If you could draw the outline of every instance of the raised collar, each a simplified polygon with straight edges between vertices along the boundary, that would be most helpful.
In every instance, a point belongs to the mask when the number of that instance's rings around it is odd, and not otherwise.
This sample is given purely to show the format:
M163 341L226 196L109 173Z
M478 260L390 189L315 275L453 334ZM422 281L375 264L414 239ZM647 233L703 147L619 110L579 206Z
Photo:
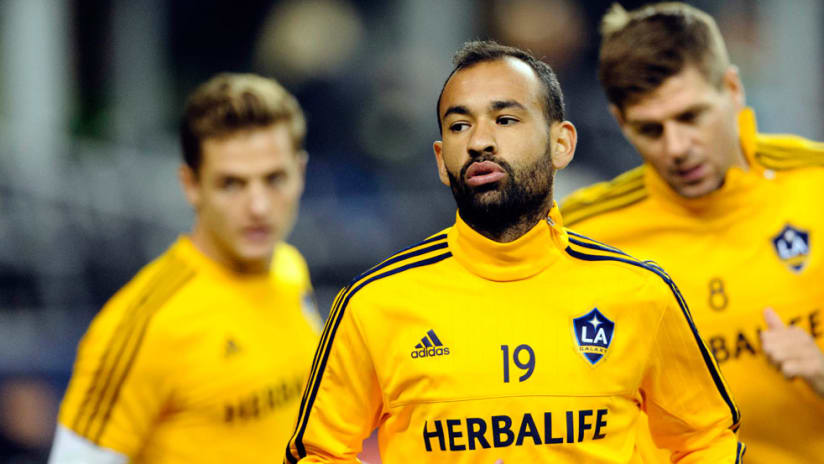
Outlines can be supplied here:
M253 284L258 283L266 283L270 281L270 273L256 274L242 274L229 269L211 258L205 254L194 244L189 236L181 235L171 247L171 252L176 258L185 262L194 269L200 272L206 273L220 279L227 279L239 282L244 282Z
M561 252L568 245L568 238L556 203L552 208L546 220L542 220L525 234L512 242L502 243L491 240L481 235L464 222L458 213L455 225L448 231L448 245L455 259L472 273L489 280L498 281L512 281L525 279L534 276L548 267L561 256Z
M732 167L727 171L724 182L721 188L707 195L697 198L685 198L675 192L657 173L650 165L645 166L644 175L645 184L653 200L662 200L663 204L677 211L706 219L733 218L738 216L732 212L739 211L743 213L741 205L758 205L758 191L756 187L764 177L764 169L754 161L756 146L756 125L754 111L750 108L745 108L738 115L739 136L742 150L749 167L746 171L738 167Z

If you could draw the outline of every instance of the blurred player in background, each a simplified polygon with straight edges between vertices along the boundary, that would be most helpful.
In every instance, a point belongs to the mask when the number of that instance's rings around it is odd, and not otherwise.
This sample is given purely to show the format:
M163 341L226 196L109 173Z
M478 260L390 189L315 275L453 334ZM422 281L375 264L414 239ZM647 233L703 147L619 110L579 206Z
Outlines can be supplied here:
M577 138L574 126L564 119L563 96L551 67L525 52L491 42L471 42L456 54L454 70L445 83L436 109L443 139L433 144L441 182L450 187L459 207L455 225L385 260L352 281L336 299L320 345L285 461L290 463L355 462L363 440L377 427L382 459L388 463L493 463L500 458L509 463L636 463L635 442L639 405L650 403L658 436L688 462L737 463L743 450L733 431L739 416L707 348L695 332L675 286L661 270L567 232L551 196L554 173L572 160Z
M308 157L302 148L306 124L297 100L275 81L249 74L220 74L199 87L188 100L180 127L184 160L179 173L185 196L196 213L191 235L180 237L165 253L144 268L103 307L80 342L72 378L62 403L57 432L50 459L51 463L200 462L261 462L282 457L317 338L318 323L306 264L296 249L282 242L295 221Z
M652 258L669 271L680 286L695 315L695 319L740 404L744 420L740 437L748 446L747 463L810 463L824 460L824 241L824 215L819 204L824 194L824 145L795 136L757 134L753 111L745 106L744 91L736 67L730 64L725 45L712 17L683 3L658 4L627 12L617 5L603 18L599 75L613 113L628 140L638 150L645 164L610 181L584 189L567 198L562 208L571 228L638 256Z

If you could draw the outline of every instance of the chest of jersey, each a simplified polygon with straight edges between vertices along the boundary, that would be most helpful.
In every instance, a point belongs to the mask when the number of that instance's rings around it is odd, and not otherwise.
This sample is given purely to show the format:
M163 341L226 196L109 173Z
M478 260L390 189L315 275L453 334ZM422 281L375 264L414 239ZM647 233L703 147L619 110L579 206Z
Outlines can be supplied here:
M545 274L515 282L492 282L468 273L455 272L449 280L426 275L393 290L392 305L376 301L377 313L363 320L378 370L377 374L391 418L383 426L395 442L412 441L427 453L443 453L443 459L460 460L473 450L507 448L507 453L523 451L522 459L544 459L552 453L565 453L544 446L562 448L581 444L614 456L616 449L626 462L633 449L627 431L632 429L641 400L639 389L661 311L637 296L646 290L608 282L598 287L575 276Z
M166 355L175 357L178 368L174 380L174 388L162 419L155 428L145 447L142 459L148 462L164 462L169 459L202 459L203 448L208 446L210 458L220 462L228 460L252 460L264 457L273 459L280 453L288 438L316 344L316 335L301 314L299 295L269 293L262 295L255 291L237 292L210 291L192 287L191 292L203 291L204 299L191 302L191 311L180 311L166 316L162 323L176 326L174 344ZM184 443L201 444L190 447Z
M301 316L297 298L270 297L263 299L232 294L230 299L216 292L209 303L209 311L201 312L199 317L187 321L178 341L181 345L180 360L181 376L177 384L178 394L172 407L184 414L199 416L204 420L229 426L260 420L294 403L301 392L316 339L308 324Z

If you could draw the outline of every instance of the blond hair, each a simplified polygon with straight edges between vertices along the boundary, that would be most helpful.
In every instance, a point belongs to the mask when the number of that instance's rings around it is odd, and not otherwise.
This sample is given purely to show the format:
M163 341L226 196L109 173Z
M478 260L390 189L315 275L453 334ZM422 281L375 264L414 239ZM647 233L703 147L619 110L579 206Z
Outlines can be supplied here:
M202 84L190 95L185 106L180 126L180 134L184 161L196 174L201 163L202 155L202 144L206 139L224 137L239 131L270 126L276 123L287 123L296 151L302 149L306 131L306 125L303 113L296 99L275 80L252 74L221 73Z

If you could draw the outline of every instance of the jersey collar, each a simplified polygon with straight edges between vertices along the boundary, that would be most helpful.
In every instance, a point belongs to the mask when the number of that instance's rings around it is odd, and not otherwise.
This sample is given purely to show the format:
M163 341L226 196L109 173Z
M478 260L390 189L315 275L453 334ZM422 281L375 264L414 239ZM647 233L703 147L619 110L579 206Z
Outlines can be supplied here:
M459 214L456 215L456 223L448 232L448 245L455 259L472 273L489 280L498 281L512 281L525 279L534 276L548 267L558 258L568 242L568 236L563 226L561 217L557 204L554 204L546 220L542 220L525 234L513 242L501 243L488 239L474 230L462 220Z
M193 269L210 274L219 278L252 283L256 283L260 282L265 283L270 279L270 273L256 274L244 274L238 273L228 268L214 260L202 252L193 242L189 236L185 235L180 235L172 247L172 251L173 255L189 264Z

